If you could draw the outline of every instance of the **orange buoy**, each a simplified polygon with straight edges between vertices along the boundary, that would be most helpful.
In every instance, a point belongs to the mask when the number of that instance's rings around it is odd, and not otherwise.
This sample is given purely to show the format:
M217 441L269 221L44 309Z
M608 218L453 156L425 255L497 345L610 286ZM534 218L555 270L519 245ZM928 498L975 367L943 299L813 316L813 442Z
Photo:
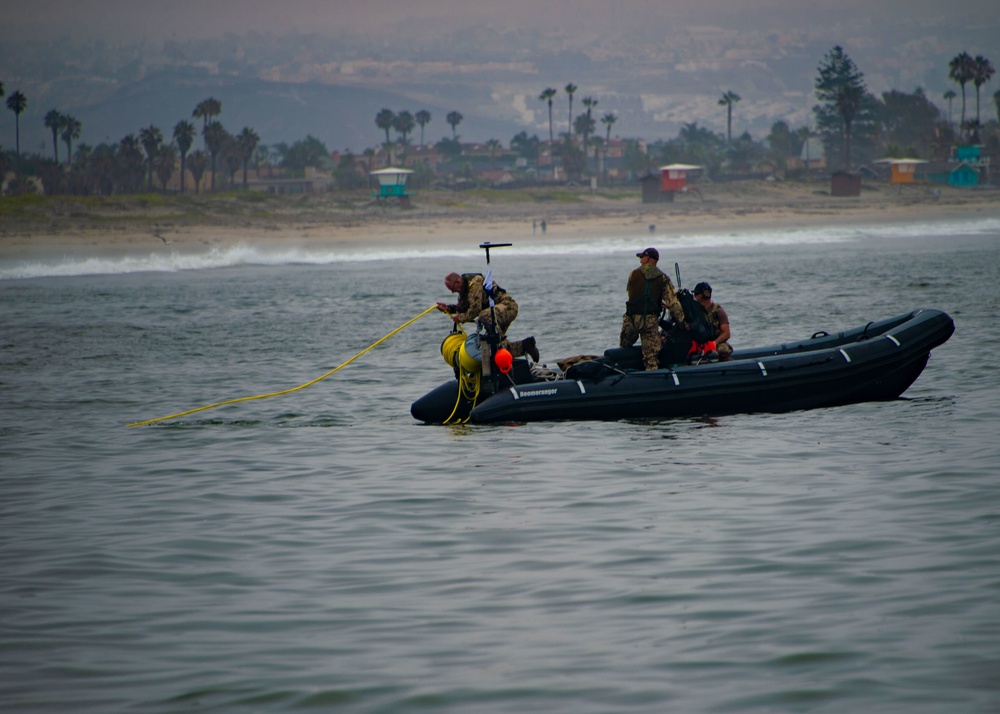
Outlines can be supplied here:
M513 358L511 353L507 349L501 348L496 352L494 360L501 373L506 374L511 371L513 364Z

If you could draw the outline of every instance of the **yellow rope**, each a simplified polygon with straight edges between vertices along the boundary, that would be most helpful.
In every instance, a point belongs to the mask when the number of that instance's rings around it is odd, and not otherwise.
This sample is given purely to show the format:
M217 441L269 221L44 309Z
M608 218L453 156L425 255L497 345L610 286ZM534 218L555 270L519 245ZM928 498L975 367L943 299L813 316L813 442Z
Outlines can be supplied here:
M315 379L306 383L290 389L266 394L238 398L204 406L186 411L162 417L130 423L126 426L131 427L146 425L180 417L206 410L230 404L284 395L306 388L330 376L387 340L432 311L438 308L435 304L394 330L339 366Z
M461 424L465 423L469 420L471 413L471 408L475 407L480 392L481 384L481 375L478 373L473 374L460 371L458 391L456 402L452 411L449 415L443 422L443 424ZM463 400L471 402L470 413L464 417L454 418Z

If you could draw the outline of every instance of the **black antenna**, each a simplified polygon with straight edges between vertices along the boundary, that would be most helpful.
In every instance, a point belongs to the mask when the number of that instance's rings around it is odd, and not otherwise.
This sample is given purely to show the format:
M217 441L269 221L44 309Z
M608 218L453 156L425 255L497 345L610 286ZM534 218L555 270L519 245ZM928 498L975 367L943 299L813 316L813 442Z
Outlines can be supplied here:
M675 274L677 278L677 288L679 291L682 287L679 267L679 263L675 262Z
M480 248L485 250L486 254L486 261L488 266L490 263L490 249L493 248L504 247L508 247L512 246L512 243L492 243L488 241L479 245Z
M492 387L495 393L499 388L499 377L498 370L494 369L495 365L495 355L501 340L500 330L497 325L495 307L494 293L495 281L487 292L489 297L490 323L486 330L486 339L489 346L489 358ZM511 247L512 243L492 243L487 241L478 246L486 251L486 264L490 265L490 248Z

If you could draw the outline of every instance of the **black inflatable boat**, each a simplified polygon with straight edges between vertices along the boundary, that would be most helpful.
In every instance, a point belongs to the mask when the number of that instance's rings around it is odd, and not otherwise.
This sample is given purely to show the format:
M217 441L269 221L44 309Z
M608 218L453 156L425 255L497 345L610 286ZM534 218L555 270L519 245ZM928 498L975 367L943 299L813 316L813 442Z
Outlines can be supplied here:
M734 351L731 361L667 366L657 370L643 372L640 348L609 349L600 358L574 364L561 373L530 366L525 360L515 359L512 369L503 375L489 359L482 374L475 374L474 359L444 357L455 368L456 378L434 389L411 405L412 417L428 423L478 423L559 420L614 420L628 418L661 418L757 412L780 412L898 398L922 373L932 349L948 340L955 330L952 318L940 310L923 309L834 334L822 332L797 342Z

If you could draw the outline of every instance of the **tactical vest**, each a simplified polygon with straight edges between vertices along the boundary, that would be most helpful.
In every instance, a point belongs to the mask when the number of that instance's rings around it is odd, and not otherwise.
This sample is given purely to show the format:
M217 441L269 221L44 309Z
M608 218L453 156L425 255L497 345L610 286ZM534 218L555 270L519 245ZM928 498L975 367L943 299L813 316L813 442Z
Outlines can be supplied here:
M635 298L626 301L626 315L659 315L662 309L662 299L666 277L661 270L658 275L651 279L647 278L644 274L645 286L643 293Z
M714 336L718 336L721 331L721 326L718 315L719 304L713 303L711 307L705 311L709 322L712 326L714 331Z

